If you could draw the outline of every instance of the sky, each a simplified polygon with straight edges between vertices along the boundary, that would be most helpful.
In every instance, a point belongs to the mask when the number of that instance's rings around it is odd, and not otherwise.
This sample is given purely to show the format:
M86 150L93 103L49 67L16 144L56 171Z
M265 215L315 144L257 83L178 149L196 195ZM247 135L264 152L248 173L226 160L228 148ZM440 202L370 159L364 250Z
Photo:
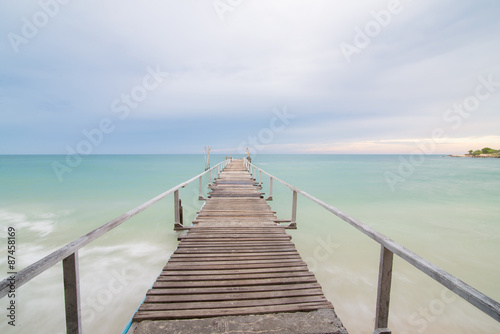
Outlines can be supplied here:
M500 148L500 0L390 0L386 1L288 0L26 0L1 2L0 10L0 154L142 154L203 153L204 146L211 146L213 153L240 154L246 146L256 153L454 154L484 147Z

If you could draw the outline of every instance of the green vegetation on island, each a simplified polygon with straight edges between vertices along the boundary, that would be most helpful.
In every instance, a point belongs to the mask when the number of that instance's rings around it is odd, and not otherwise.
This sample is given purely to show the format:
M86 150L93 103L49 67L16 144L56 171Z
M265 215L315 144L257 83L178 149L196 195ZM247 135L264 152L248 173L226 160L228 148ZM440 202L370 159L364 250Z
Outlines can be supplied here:
M479 157L500 157L500 150L496 150L488 147L486 147L480 150L469 150L468 154L466 154L466 156Z

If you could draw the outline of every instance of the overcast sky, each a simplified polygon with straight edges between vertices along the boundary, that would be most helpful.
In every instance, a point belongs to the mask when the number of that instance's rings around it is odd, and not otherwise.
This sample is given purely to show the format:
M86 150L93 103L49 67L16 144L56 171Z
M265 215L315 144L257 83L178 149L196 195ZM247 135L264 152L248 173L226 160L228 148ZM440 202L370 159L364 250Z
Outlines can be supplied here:
M500 148L500 2L495 0L344 1L328 0L143 0L25 0L0 3L0 111L0 154L64 154L72 151L83 154L130 153L202 153L205 145L212 145L212 152L237 153L246 146L261 153L459 153L487 146Z

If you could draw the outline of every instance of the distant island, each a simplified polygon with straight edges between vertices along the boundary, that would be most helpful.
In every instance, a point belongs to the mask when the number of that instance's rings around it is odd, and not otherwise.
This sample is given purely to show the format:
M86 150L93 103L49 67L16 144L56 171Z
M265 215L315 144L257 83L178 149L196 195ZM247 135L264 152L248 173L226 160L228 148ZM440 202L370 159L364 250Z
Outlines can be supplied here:
M451 157L461 157L482 158L500 158L500 150L496 150L487 147L480 150L469 150L468 154L460 155L448 155Z

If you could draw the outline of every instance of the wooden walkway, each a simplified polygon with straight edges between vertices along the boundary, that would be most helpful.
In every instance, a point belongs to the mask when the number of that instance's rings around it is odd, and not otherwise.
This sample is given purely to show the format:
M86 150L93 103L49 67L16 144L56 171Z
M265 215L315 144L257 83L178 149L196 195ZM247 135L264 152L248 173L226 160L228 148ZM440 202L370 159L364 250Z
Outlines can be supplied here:
M284 227L276 223L277 218L261 192L261 188L251 177L245 168L243 160L233 160L222 172L219 177L213 184L209 197L187 234L179 237L180 243L151 289L147 293L146 299L134 316L133 322L232 316L333 309L332 305L325 297L313 273L308 270L306 263L302 260Z

